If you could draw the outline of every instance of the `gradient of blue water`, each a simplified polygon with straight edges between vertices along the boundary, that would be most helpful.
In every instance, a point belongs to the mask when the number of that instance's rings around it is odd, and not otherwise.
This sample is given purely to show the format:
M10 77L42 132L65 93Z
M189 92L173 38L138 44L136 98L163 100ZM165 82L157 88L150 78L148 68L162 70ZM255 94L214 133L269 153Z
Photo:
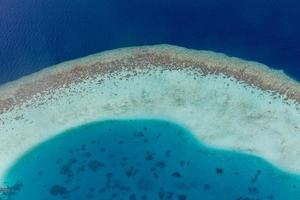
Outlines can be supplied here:
M300 67L299 63L300 51L300 0L253 0L249 1L231 0L153 0L149 1L141 0L122 1L118 0L69 0L59 1L45 0L41 1L31 0L22 1L16 0L0 0L0 83L8 81L33 72L50 65L104 50L136 45L163 43L168 43L192 48L212 50L226 53L230 55L261 62L273 67L282 67L287 73L296 78L300 79Z
M23 156L7 174L6 184L11 187L15 185L16 193L10 196L9 200L54 200L59 199L82 200L86 199L109 200L113 199L120 200L157 200L161 199L184 200L284 200L300 200L300 177L282 172L263 160L256 157L228 151L213 149L202 144L187 130L173 123L156 120L120 120L118 121L103 121L87 125L70 130L38 146Z

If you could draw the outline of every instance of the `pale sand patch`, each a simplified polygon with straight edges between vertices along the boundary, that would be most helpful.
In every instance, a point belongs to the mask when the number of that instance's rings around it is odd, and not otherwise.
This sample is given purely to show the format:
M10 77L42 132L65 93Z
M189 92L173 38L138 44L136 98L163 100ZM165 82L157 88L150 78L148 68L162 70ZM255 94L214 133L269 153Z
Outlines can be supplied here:
M156 118L174 121L189 128L200 139L206 143L217 147L231 149L258 155L285 169L300 173L300 113L299 109L300 95L300 88L299 83L289 78L281 72L272 70L261 64L228 57L223 54L204 51L196 51L168 45L150 46L120 49L94 55L55 66L0 87L0 177L2 177L8 168L23 154L35 145L60 133L66 129L97 120L127 118Z

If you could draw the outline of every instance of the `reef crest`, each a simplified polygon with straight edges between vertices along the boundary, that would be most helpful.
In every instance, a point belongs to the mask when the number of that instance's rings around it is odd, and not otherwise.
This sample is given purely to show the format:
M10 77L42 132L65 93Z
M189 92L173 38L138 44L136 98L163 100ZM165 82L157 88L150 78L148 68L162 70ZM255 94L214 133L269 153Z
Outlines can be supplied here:
M264 65L227 56L223 54L206 51L197 51L169 45L156 45L120 49L101 53L53 66L0 87L0 161L0 177L15 161L19 157L35 145L69 128L97 120L121 118L156 118L174 121L187 127L191 130L206 143L218 147L251 153L262 157L281 167L300 173L300 160L296 159L300 154L299 142L300 118L299 106L300 102L300 84L281 72L273 70Z

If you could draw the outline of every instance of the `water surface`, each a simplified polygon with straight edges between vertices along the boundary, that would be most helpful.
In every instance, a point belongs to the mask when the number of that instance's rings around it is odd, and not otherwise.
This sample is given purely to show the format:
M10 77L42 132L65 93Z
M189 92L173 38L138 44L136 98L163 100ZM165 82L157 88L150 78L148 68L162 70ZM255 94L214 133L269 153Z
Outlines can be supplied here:
M16 193L3 195L3 199L9 196L13 200L50 200L61 199L80 200L87 199L108 200L112 199L145 200L167 199L182 200L190 199L217 200L279 200L293 200L300 199L300 177L281 171L258 157L216 149L206 146L196 139L190 131L174 123L157 120L110 120L89 124L69 130L37 146L20 158L7 174L5 183Z
M141 0L122 1L118 0L91 0L87 1L73 0L56 1L46 0L41 1L31 0L22 1L16 0L0 0L0 83L15 79L54 64L109 49L131 46L167 43L197 49L218 51L229 55L260 62L272 67L281 68L291 76L300 79L300 68L299 64L300 50L300 28L299 24L300 14L300 0L278 0L274 1L262 0L241 1L237 0L153 0L149 1Z

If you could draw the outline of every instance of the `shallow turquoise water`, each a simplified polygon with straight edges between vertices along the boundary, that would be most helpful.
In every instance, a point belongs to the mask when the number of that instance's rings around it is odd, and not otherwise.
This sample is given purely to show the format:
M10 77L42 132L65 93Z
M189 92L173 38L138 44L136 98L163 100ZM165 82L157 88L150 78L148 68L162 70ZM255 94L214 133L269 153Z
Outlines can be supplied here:
M279 170L263 160L256 157L238 153L210 148L202 144L187 130L173 123L156 120L119 120L117 121L103 121L87 125L70 130L36 147L25 155L11 168L6 177L6 184L14 193L2 194L2 199L22 200L26 199L35 200L50 200L61 199L80 200L87 199L108 200L112 199L125 200L154 200L165 199L184 200L188 199L199 200L269 200L276 199L289 200L300 199L300 177Z

